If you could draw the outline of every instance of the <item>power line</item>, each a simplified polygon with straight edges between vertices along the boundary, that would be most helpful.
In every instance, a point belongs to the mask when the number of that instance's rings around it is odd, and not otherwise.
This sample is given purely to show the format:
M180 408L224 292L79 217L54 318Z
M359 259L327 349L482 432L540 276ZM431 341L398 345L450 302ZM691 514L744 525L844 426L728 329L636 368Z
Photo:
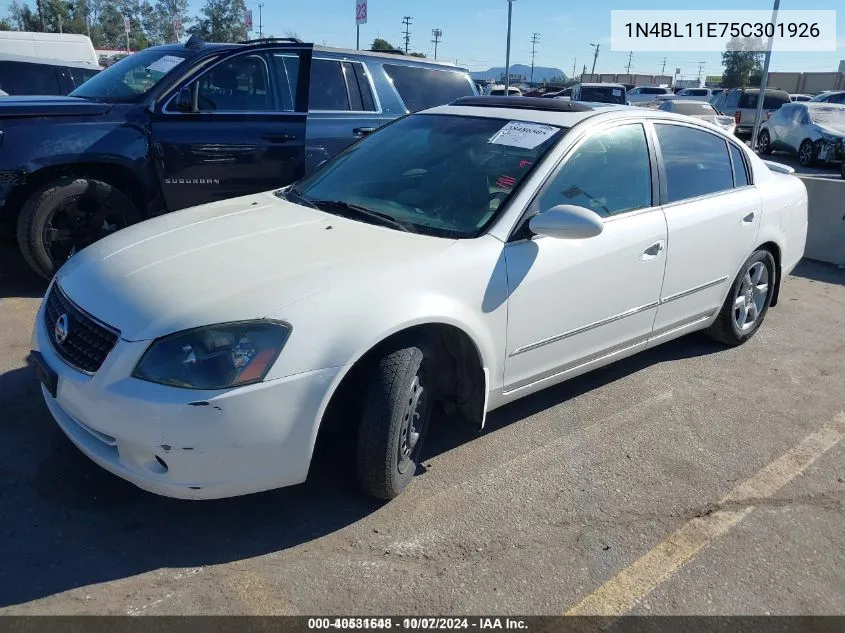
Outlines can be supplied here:
M435 38L431 41L434 45L434 59L437 60L437 50L438 44L442 35L442 30L438 28L434 28L436 29L432 29L432 36Z
M411 24L413 20L412 16L404 16L402 22L405 26L404 37L404 51L406 55L409 49L410 35L409 29Z
M531 56L531 66L530 83L533 83L533 79L534 67L536 51L536 46L539 42L540 37L540 33L534 32L530 40L532 45Z

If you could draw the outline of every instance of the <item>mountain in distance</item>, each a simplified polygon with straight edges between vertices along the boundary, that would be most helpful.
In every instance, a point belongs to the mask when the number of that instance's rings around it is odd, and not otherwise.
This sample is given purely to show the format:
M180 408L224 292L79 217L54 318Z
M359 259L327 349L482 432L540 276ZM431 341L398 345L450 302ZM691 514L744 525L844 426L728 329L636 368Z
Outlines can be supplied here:
M558 68L535 66L533 75L535 83L561 76L566 76L563 70ZM498 82L504 73L504 67L492 67L485 71L479 71L471 72L471 77L475 80L493 79ZM518 64L512 64L510 71L511 75L523 75L527 81L531 76L531 69L530 65Z

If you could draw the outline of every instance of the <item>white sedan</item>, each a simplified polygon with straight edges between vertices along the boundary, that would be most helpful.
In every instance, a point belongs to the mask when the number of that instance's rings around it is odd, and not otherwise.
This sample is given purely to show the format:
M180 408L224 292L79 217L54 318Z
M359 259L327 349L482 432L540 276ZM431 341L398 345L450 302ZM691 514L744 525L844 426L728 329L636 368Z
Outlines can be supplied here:
M293 187L210 204L156 218L116 233L74 255L57 273L37 314L31 354L49 411L73 443L99 465L147 490L172 497L199 499L239 495L304 482L326 410L340 410L342 422L357 428L357 442L349 446L363 490L380 498L394 498L412 480L432 414L443 424L465 419L483 428L486 412L536 391L698 329L728 345L743 344L759 329L784 279L803 255L807 229L807 193L799 178L772 170L739 142L708 123L655 110L514 97L470 97L400 119L358 142Z

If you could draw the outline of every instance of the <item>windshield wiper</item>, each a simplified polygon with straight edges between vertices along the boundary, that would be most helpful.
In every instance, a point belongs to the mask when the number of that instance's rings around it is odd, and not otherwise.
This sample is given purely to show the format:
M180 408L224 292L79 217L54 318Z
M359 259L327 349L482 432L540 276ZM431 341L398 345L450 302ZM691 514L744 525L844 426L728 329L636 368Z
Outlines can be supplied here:
M301 198L320 210L337 213L341 216L345 212L372 220L379 224L400 230L406 232L411 232L409 228L389 215L382 213L354 204L343 201L327 200L318 200Z
M295 203L301 204L313 208L319 208L313 202L306 198L293 186L286 191L281 193L288 199L293 198Z

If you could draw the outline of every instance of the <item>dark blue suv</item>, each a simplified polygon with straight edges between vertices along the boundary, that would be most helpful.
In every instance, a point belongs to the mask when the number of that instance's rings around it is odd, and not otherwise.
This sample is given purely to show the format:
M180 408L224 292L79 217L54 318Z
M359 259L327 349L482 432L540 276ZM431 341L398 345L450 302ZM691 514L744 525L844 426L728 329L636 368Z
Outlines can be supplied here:
M49 276L73 253L107 234L148 217L213 201L271 189L292 183L347 146L398 116L477 93L466 69L399 54L317 47L294 40L261 40L240 44L207 44L193 37L185 44L158 46L130 55L93 77L66 97L4 97L0 102L0 225L14 235L27 262L42 275Z

